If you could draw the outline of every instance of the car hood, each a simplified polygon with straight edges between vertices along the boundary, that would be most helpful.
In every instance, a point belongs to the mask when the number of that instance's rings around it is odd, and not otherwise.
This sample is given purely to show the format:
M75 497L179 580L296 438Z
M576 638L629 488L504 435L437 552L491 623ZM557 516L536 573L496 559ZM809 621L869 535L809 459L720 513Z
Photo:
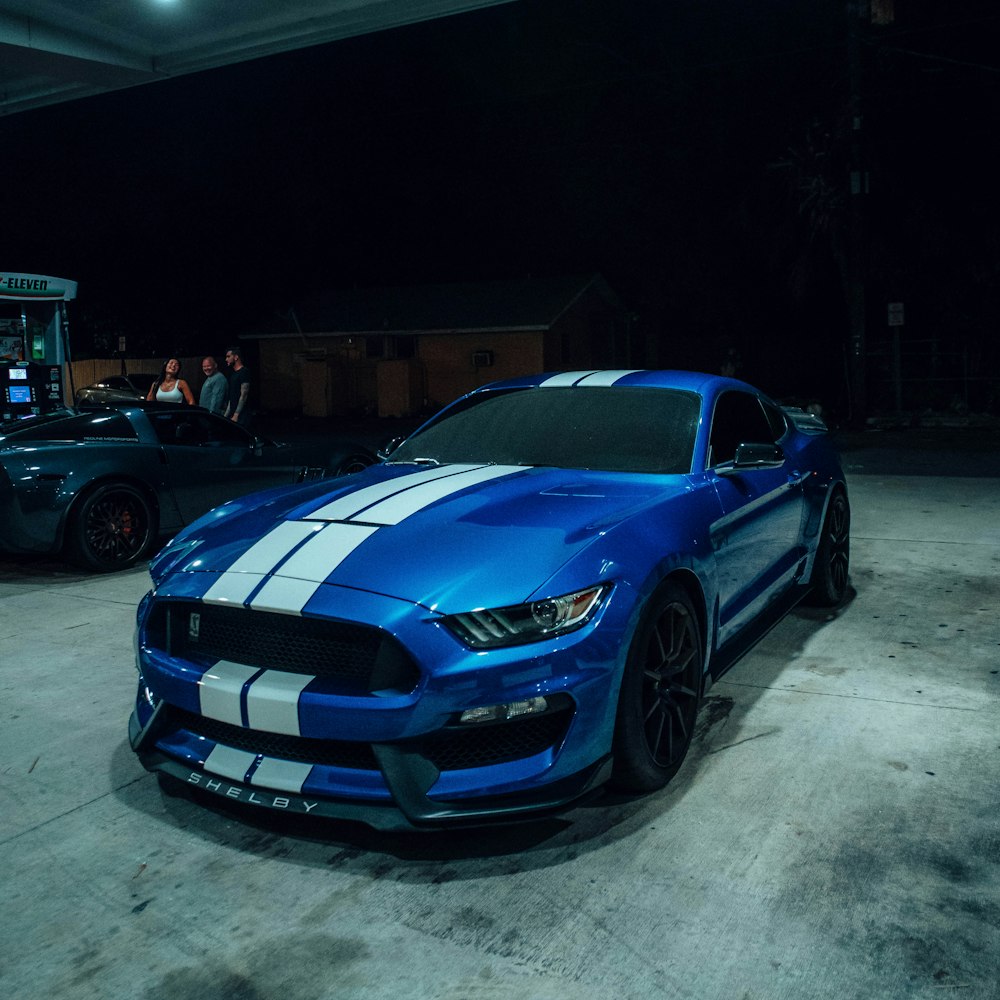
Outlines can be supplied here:
M169 574L206 574L196 587L171 582L170 590L240 601L275 577L294 582L300 593L324 583L393 597L447 613L478 607L517 603L532 597L556 571L599 536L646 507L687 489L686 477L613 474L573 470L508 466L442 466L380 465L330 485L270 493L264 501L223 507L191 526L153 562L153 575L158 584Z

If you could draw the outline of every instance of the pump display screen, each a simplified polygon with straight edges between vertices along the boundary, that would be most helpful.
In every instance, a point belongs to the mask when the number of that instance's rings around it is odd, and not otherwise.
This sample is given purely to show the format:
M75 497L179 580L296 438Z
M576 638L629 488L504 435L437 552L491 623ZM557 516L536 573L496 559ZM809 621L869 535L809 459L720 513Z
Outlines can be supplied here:
M21 403L31 404L31 389L29 385L23 386L8 386L7 390L8 402L12 404Z
M26 381L28 373L26 368L10 368L8 374L10 381Z

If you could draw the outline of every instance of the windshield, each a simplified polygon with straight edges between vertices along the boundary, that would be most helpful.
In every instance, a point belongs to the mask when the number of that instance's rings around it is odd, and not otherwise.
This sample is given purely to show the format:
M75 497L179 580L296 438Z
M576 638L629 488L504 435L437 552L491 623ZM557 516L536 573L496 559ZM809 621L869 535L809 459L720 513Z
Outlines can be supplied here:
M392 454L391 462L435 461L441 463L490 463L665 474L689 473L700 410L699 398L695 394L676 390L640 387L535 387L524 389L482 393L469 398L461 409L450 410L428 427L410 437Z

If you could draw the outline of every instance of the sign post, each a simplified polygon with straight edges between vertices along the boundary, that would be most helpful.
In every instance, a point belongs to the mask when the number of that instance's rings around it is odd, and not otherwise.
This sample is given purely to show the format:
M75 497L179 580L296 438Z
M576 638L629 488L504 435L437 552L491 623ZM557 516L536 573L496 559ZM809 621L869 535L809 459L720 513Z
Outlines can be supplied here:
M904 302L889 302L887 308L887 319L888 325L892 331L892 364L895 405L897 413L902 412L901 338L900 331L904 324Z

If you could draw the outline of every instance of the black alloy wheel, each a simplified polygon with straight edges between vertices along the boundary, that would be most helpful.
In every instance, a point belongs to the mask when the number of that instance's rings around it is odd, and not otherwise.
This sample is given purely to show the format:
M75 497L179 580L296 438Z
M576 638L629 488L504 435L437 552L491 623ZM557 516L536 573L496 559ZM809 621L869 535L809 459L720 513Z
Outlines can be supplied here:
M156 519L151 505L138 488L125 484L108 484L98 487L85 497L69 528L67 543L68 554L72 560L87 569L104 572L124 569L134 564L146 551L155 535Z
M830 500L817 549L814 566L810 581L811 589L807 603L822 607L835 607L844 600L848 589L850 548L850 509L846 495L839 489Z
M669 581L654 596L644 614L630 648L621 688L613 746L614 754L613 786L628 792L647 792L661 788L676 774L686 756L693 734L701 695L703 664L702 639L695 610L687 592L677 583Z

